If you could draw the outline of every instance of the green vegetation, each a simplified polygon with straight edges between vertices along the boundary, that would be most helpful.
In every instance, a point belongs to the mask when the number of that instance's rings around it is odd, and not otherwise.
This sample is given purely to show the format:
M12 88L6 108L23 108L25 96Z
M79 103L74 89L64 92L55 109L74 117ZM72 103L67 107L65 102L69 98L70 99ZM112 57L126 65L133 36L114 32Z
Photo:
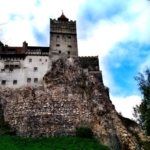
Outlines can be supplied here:
M133 114L136 118L138 122L145 131L148 136L150 136L150 69L147 69L143 72L145 73L139 73L135 78L138 83L139 89L140 90L142 95L143 95L143 97L142 101L140 105L135 107L136 108L132 108L134 109L134 114Z
M76 136L82 138L88 138L92 139L93 137L93 133L91 129L92 128L86 127L81 127L77 128L76 132Z
M94 140L85 138L69 137L60 137L42 138L24 138L15 136L11 136L7 135L8 136L0 136L0 150L110 150L107 147L100 144Z

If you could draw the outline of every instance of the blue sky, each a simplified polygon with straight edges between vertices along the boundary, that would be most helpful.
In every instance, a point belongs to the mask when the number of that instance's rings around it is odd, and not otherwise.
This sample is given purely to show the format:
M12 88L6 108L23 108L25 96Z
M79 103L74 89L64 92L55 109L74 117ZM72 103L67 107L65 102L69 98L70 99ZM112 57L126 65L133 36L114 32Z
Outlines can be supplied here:
M13 46L21 46L23 41L27 41L30 46L49 46L49 18L58 18L61 14L62 9L67 17L71 20L77 20L78 42L79 56L99 56L100 64L100 68L103 74L104 84L109 87L111 100L116 107L117 111L122 112L123 115L132 119L132 107L141 102L141 96L134 78L138 72L142 72L145 68L150 66L150 2L146 0L129 0L131 1L123 0L101 0L78 0L74 1L66 0L32 0L28 1L22 0L0 0L0 22L5 23L1 28L3 35L1 39L4 43Z

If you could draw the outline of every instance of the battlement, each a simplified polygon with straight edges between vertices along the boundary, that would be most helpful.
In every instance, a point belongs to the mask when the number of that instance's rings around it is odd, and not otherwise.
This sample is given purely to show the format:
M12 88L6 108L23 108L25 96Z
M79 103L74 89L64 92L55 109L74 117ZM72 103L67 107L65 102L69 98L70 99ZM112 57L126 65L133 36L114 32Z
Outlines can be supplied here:
M98 56L86 56L84 57L79 57L81 64L82 67L88 69L88 71L99 71L99 61Z
M73 20L68 21L70 20L63 14L63 11L62 14L57 20L55 19L50 19L50 23L51 25L50 30L51 28L50 32L53 33L62 33L67 34L65 33L70 34L76 34L76 21L71 21Z
M56 19L50 19L50 22L53 23L62 23L63 22L64 24L64 21ZM75 19L74 21L72 20L69 21L68 19L67 23L76 23Z
M53 33L62 33L67 34L65 33L72 34L76 34L76 21L71 21L73 20L69 21L58 20L52 19L54 20L50 19L50 25L51 23L50 32Z

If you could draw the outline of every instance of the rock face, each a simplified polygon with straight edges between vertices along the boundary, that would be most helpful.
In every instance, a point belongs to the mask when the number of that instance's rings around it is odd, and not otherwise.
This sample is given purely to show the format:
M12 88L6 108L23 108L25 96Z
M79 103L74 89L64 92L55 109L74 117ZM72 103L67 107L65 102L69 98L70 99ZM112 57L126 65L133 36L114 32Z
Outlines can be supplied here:
M120 149L123 150L141 150L139 143L138 145L137 136L142 141L147 141L146 137L138 125L132 121L119 116L109 98L108 91L105 87L101 81L93 75L88 75L84 73L78 58L62 58L52 63L52 67L50 71L45 75L43 79L45 83L43 87L24 87L20 89L0 89L0 100L4 114L3 113L5 121L9 123L11 127L16 133L18 136L33 137L64 135L75 135L76 128L82 126L89 126L93 131L95 137L103 144L107 145L112 150Z

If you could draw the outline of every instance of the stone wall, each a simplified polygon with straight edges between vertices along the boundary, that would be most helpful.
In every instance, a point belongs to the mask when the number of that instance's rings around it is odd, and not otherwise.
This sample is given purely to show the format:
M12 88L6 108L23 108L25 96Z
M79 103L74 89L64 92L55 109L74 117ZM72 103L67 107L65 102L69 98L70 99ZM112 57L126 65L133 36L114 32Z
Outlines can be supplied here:
M99 81L99 79L90 74L88 75L84 73L78 58L64 58L56 61L52 63L52 67L50 71L43 77L44 83L44 87L42 86L37 88L31 87L25 87L18 89L0 89L0 99L3 109L5 121L6 121L10 124L12 129L20 136L30 137L34 137L64 135L75 135L76 128L85 125L91 127L94 133L95 138L97 138L99 142L108 146L112 150L120 149L125 150L140 150L140 146L135 136L128 130L127 126L124 122L118 115L110 99L107 91L103 83ZM138 125L137 126L135 131L142 141L147 141L146 137Z

